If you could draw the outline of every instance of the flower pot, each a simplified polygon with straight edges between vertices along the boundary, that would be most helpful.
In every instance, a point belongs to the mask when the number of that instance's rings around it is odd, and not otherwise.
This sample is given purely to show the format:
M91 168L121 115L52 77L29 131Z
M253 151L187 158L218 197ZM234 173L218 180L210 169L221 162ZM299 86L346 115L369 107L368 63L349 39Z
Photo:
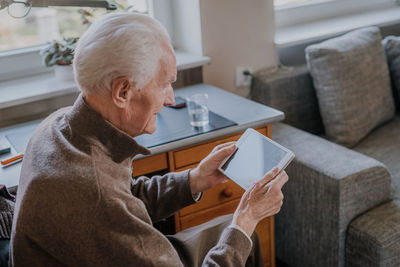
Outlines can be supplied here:
M72 65L55 65L54 68L55 75L58 80L67 81L73 81L74 79L74 77Z

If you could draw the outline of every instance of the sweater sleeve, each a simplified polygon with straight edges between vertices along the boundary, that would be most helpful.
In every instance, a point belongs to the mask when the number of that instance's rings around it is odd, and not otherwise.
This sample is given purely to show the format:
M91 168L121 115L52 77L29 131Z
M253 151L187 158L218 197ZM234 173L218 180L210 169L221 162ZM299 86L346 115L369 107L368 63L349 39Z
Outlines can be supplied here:
M221 236L216 246L215 246L209 251L204 259L202 266L244 266L250 253L252 245L250 240L248 238L244 233L237 229L232 227L228 227L223 231Z
M154 176L150 178L143 176L132 180L131 191L133 195L143 201L150 216L153 222L156 222L173 214L179 210L187 206L197 202L191 192L188 176L188 169L186 171L171 173L161 176Z

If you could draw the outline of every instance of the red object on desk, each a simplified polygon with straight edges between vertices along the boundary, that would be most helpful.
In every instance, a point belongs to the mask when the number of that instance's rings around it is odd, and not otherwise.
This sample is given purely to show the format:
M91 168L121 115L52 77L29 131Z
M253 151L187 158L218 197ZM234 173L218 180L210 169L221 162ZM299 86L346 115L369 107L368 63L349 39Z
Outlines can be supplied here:
M22 154L17 155L15 156L2 161L1 162L2 165L7 165L12 163L23 158L24 155Z

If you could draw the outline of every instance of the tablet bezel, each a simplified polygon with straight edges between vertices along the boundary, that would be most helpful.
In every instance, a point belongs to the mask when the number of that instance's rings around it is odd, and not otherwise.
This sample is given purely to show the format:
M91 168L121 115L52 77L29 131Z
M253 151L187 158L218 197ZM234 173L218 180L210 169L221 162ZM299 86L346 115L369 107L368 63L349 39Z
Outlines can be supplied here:
M285 169L295 156L293 152L274 141L255 130L251 128L248 128L239 139L236 143L236 148L235 152L223 160L218 169L220 171L231 180L237 184L242 188L247 191L247 188L245 188L237 182L236 182L234 177L230 177L225 171L222 167L227 161L231 159L231 158L251 134L255 134L258 138L262 138L276 146L282 150L286 152L286 154L280 161L276 167L280 168L279 169L279 172ZM266 175L266 173L261 177L255 177L253 182L257 181Z

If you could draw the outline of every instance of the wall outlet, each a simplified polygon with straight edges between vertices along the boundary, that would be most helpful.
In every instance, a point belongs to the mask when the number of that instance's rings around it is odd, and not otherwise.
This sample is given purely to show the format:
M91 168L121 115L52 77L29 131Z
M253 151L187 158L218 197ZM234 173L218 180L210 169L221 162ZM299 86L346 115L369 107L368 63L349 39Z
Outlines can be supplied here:
M251 77L252 69L251 67L250 67L237 67L236 70L236 87L249 87L251 84L252 75Z

